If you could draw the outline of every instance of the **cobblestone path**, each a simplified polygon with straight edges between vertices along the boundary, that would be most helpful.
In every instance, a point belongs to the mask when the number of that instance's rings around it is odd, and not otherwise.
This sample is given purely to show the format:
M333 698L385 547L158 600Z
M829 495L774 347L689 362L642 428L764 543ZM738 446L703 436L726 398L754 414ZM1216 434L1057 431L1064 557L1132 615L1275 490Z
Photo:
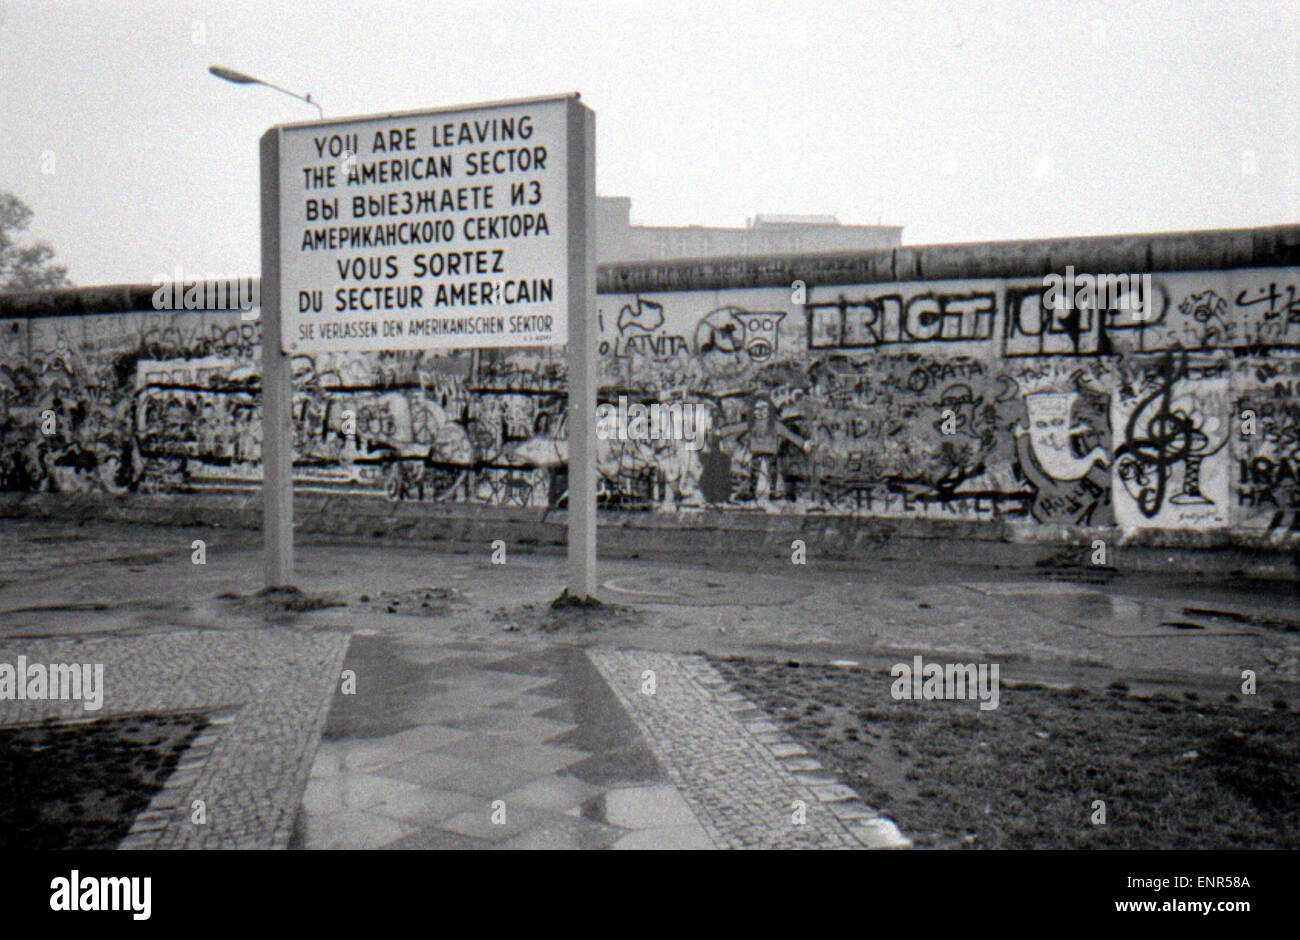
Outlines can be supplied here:
M909 845L891 821L880 817L803 748L781 733L771 718L738 693L700 656L628 650L592 650L590 658L634 720L714 843L726 848L891 848Z
M122 848L281 848L287 845L349 639L343 632L267 631L191 631L123 638L7 640L0 642L0 662L15 663L20 655L29 663L104 664L102 709L88 712L81 701L0 700L0 724L54 719L83 720L141 713L208 712L210 723L186 752L163 789L136 820ZM202 801L202 823L196 823L196 801Z

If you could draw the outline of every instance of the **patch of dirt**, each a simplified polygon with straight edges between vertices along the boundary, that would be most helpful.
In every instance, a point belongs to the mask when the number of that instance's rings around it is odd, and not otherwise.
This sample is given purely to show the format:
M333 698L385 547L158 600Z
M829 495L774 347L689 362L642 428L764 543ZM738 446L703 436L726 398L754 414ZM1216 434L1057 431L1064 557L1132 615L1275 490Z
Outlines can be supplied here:
M1225 700L1223 704L1164 696L1140 698L1125 694L1117 682L1110 692L1003 685L997 710L980 711L976 701L899 701L890 696L892 677L883 672L805 664L800 667L742 659L714 659L713 664L743 694L762 707L872 805L894 820L918 846L953 848L1300 848L1300 714L1277 705L1274 710ZM1093 825L1094 800L1106 802L1106 824Z
M638 627L647 623L643 612L618 605L605 603L591 597L583 599L569 596L566 591L548 605L528 603L509 608L500 608L490 615L491 622L498 624L507 632L574 633L585 633L607 628Z
M276 624L292 623L302 612L345 606L344 602L337 599L306 594L296 587L265 588L253 595L243 595L232 593L223 593L216 598L232 613L241 616L263 619Z
M113 849L125 837L135 818L163 785L192 741L208 722L203 714L188 713L162 716L137 716L68 723L49 722L0 728L0 848L30 850L55 849Z
M604 606L600 600L592 596L580 597L576 595L570 595L566 587L556 599L552 601L550 607L554 610L579 609L598 609Z
M382 592L372 595L360 595L359 602L363 605L377 609L384 609L387 613L411 616L439 616L452 613L457 606L467 606L468 602L462 593L452 588L442 587L421 587L399 592Z

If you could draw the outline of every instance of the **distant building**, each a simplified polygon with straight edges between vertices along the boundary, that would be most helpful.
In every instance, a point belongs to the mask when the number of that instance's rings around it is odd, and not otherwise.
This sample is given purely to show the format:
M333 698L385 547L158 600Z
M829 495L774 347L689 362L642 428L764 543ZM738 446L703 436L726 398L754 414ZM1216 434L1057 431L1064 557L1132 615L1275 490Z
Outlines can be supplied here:
M631 198L625 197L599 197L597 211L597 258L600 263L606 263L824 252L867 251L898 247L901 243L902 226L840 224L834 216L759 215L742 228L693 226L672 227L632 225L630 221Z

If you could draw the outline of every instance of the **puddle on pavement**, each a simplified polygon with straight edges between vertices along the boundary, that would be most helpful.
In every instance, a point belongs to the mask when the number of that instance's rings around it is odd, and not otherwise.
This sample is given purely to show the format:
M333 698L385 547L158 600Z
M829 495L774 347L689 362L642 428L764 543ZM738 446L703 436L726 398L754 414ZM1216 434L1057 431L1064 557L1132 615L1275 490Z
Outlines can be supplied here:
M187 620L186 612L190 609L170 604L146 603L113 604L86 602L21 608L0 613L0 636L29 638L107 634L124 635L197 626Z
M1116 638L1195 636L1257 636L1261 619L1241 613L1185 607L1180 604L1150 602L1124 595L1105 593L1078 584L1030 582L965 583L966 588L988 596L1013 598L1041 616Z
M267 590L251 595L224 594L214 598L196 599L187 603L164 601L92 601L22 607L0 612L0 636L42 637L100 635L125 635L199 629L248 630L269 626L298 626L305 616L315 611L343 606L342 602L311 596L295 590Z
M603 590L618 596L646 603L695 606L718 606L740 604L751 606L785 604L808 597L816 588L805 580L752 574L727 579L725 573L704 578L677 572L667 572L661 575L628 576L605 580L601 586Z
M1235 611L1210 608L1184 607L1181 612L1185 615L1215 621L1225 621L1244 626L1257 626L1265 629L1291 633L1300 632L1300 622L1285 618L1264 617Z
M1050 603L1029 603L1036 612L1117 638L1174 636L1180 635L1255 636L1259 632L1232 621L1192 620L1181 605L1156 604L1120 595L1093 594L1059 598Z

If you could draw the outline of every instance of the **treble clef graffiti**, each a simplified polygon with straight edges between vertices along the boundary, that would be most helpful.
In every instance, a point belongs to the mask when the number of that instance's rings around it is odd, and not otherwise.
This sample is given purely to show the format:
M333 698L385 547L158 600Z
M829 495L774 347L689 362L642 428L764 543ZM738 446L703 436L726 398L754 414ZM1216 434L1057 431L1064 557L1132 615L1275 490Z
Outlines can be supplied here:
M1181 471L1181 487L1167 501L1173 505L1214 505L1200 490L1200 473L1203 462L1223 448L1228 440L1226 423L1208 411L1196 395L1189 391L1177 392L1176 385L1188 376L1187 353L1177 363L1171 354L1159 361L1156 387L1140 399L1128 419L1122 444L1116 448L1115 472L1145 517L1153 518L1160 512Z

